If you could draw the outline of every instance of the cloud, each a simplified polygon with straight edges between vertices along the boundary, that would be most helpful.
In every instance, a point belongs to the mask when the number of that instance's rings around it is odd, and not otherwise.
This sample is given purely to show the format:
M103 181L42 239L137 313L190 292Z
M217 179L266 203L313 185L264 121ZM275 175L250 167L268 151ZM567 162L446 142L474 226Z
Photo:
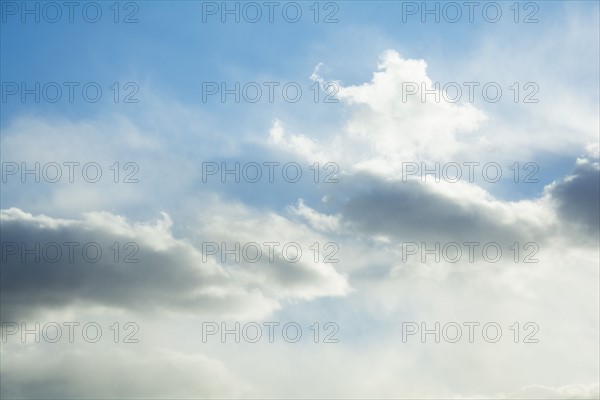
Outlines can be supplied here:
M528 200L516 202L503 201L496 199L484 190L472 184L464 183L422 183L416 180L385 180L369 174L357 174L344 179L345 184L352 187L366 187L362 190L351 190L342 206L342 222L351 222L358 232L383 235L399 240L415 241L428 240L447 240L451 238L457 241L494 240L502 242L540 240L548 229L552 228L553 214L542 202Z
M320 213L306 205L303 199L299 199L296 206L289 207L289 210L294 214L306 220L314 230L325 232L338 232L342 229L341 224L341 214L333 215L328 215Z
M233 266L237 272L251 281L260 282L262 290L296 298L311 299L322 296L343 296L349 294L351 289L346 276L337 270L338 264L324 261L325 253L323 249L329 242L335 248L335 239L300 221L289 218L274 212L261 212L237 202L224 202L218 197L206 198L202 208L197 210L196 222L191 229L190 234L196 242L208 242L225 243L226 248L233 249L237 241L242 246L249 243L255 243L261 246L263 255L256 263L244 262ZM274 262L270 262L268 248L264 243L279 243L273 249ZM284 252L288 254L288 259L296 257L296 249L300 249L299 262L285 262ZM315 262L316 244L319 249ZM289 253L283 250L288 243L288 247Z
M546 188L546 192L556 202L556 206L562 218L566 223L577 224L586 228L597 240L600 227L600 165L597 158L584 158L578 159L572 174L559 181L554 182Z
M340 100L353 107L354 111L346 126L348 134L352 137L365 138L378 155L384 156L386 161L424 159L448 159L464 141L460 136L475 131L486 119L485 114L470 104L459 104L448 101L441 88L435 88L427 72L427 63L423 60L405 59L393 50L387 50L381 57L381 61L370 83L354 86L341 87L338 96ZM436 94L423 99L424 89ZM419 94L410 95L411 91L418 90Z
M600 395L599 383L585 385L587 384L568 385L557 387L553 387L538 385L531 385L522 388L518 391L507 394L498 395L498 398L523 399L597 399Z
M448 160L469 146L480 145L481 139L476 133L488 117L473 105L455 102L440 88L436 87L427 73L427 65L424 60L406 59L395 51L389 50L382 54L380 63L370 82L359 85L344 86L340 83L335 95L349 111L345 126L333 135L325 135L331 140L312 152L318 155L327 150L329 160L345 161L345 166L369 170L380 173L399 171L401 161L413 160ZM308 149L313 149L316 145L312 138L302 135L287 135L282 131L281 122L277 122L276 142L280 148L291 150L298 146L297 154L306 155ZM316 69L311 78L318 82L323 82ZM431 93L426 99L421 97L425 90Z
M50 349L30 348L28 352L23 349L13 349L2 353L2 379L1 394L3 398L26 398L33 399L62 398L184 398L238 397L243 384L233 376L222 363L201 354L180 353L164 349L156 349L146 352L133 351L128 349L107 349L103 351L94 346L94 349L66 349L59 353Z
M98 305L141 312L175 311L200 316L212 315L262 318L280 307L279 301L288 298L310 299L315 297L347 294L349 287L345 278L328 265L312 262L312 254L305 254L302 262L290 263L278 256L271 263L265 255L258 264L240 264L238 268L229 268L220 264L218 257L206 257L187 240L175 238L171 231L172 223L166 213L161 220L133 224L120 216L104 212L88 213L78 220L55 219L44 215L34 216L12 207L1 212L4 261L2 265L2 320L18 320L41 309L63 308L79 304ZM287 239L281 235L287 230L291 242L295 237L307 252L313 238L309 229L304 229L304 238L298 239L293 234L295 225L283 218L273 215L264 216L238 208L238 213L226 214L227 206L220 210L211 210L206 214L214 217L198 221L199 225L208 228L205 239L218 243L225 241L246 243L260 241L260 235L265 233L264 224L271 225L271 236L265 236L264 241ZM39 247L36 255L25 255L26 249L33 249L37 242ZM70 259L69 241L79 243ZM133 256L128 260L140 262L124 263L126 255ZM115 253L115 242L121 254ZM98 257L97 248L102 252Z
M467 101L467 89L463 87L463 95L460 101L451 101L452 95L435 86L435 82L444 83L477 81L481 84L496 81L487 74L477 74L481 70L480 62L475 69L468 69L473 76L465 76L464 71L455 71L461 78L447 76L437 71L447 81L429 74L425 60L404 57L394 50L387 50L381 54L378 68L370 81L361 84L345 85L336 80L326 79L339 85L335 96L340 102L342 124L322 132L313 127L291 126L279 118L273 124L267 146L311 160L311 156L320 160L337 161L347 172L364 171L387 177L399 176L404 162L454 162L475 161L482 163L493 161L511 165L516 161L525 162L552 155L564 154L565 149L572 157L584 146L589 145L593 153L595 146L589 144L598 129L598 121L591 104L598 101L586 92L575 98L567 92L570 88L552 86L557 76L544 76L542 81L535 81L541 86L539 103L513 103L509 88L516 79L507 72L489 69L502 75L499 85L504 86L504 97L511 99L498 104ZM322 84L326 80L319 75L320 64L310 78ZM481 55L479 60L487 64L493 62ZM539 54L540 58L547 56L546 49ZM545 92L558 94L544 97ZM492 46L505 46L499 44L494 41Z

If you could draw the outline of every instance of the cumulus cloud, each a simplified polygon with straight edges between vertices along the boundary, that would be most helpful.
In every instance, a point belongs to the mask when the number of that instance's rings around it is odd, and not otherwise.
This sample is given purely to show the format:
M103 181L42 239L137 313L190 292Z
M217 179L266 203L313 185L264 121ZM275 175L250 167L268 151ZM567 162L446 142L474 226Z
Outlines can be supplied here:
M237 242L241 247L252 242L260 247L263 255L257 262L242 262L236 270L251 281L260 281L265 292L272 291L292 297L310 299L321 296L343 296L352 291L345 275L338 271L336 263L325 261L324 247L328 245L333 251L340 246L329 236L320 232L314 227L273 212L260 212L236 202L224 203L216 196L213 200L207 199L202 208L197 211L196 223L191 230L196 242L214 242L233 250ZM246 259L252 259L258 252L252 250ZM272 253L267 243L274 243ZM270 253L275 258L273 263L269 258ZM295 262L285 262L286 254L288 259Z
M220 264L220 257L206 257L187 240L175 238L171 231L172 223L166 213L161 220L133 224L122 217L103 212L85 214L80 220L55 219L44 215L34 216L15 208L2 211L3 262L2 267L2 320L19 319L39 309L68 307L77 304L101 305L140 312L177 311L200 316L208 315L262 317L279 308L278 300L289 298L311 298L330 295L344 295L349 288L345 278L328 265L312 262L312 256L305 254L304 261L293 263L283 260L279 254L272 263L264 256L260 264L231 269ZM213 219L205 219L203 226L209 229L205 238L220 244L224 241L247 243L257 241L257 234L264 224L270 224L273 235L263 240L286 239L280 235L286 229L292 235L294 225L283 218L272 215L262 217L258 212L250 220L250 214L239 213L230 215L216 211ZM312 238L307 227L304 233L303 248L308 251ZM232 225L237 225L238 229L230 230ZM27 254L27 249L32 250L34 254ZM79 243L70 246L64 243Z
M370 83L356 86L340 87L338 98L355 108L346 128L349 136L366 139L371 148L388 162L400 160L429 159L444 160L451 156L468 136L461 140L459 136L468 134L479 128L485 119L485 114L470 104L456 104L447 100L446 93L442 93L442 89L436 88L427 73L427 63L423 60L406 59L392 49L382 54L379 66ZM425 98L423 93L435 93ZM418 90L418 94L409 94Z
M574 237L588 241L587 235L572 231L572 227L585 226L595 239L598 229L598 180L597 143L588 143L588 135L578 136L586 153L585 158L578 159L572 175L548 185L540 195L512 201L499 198L489 193L490 185L484 187L481 181L467 181L464 169L462 179L457 182L433 182L432 176L425 184L416 176L407 176L404 169L407 162L425 162L464 161L465 154L477 154L476 161L480 163L508 158L509 154L498 152L493 140L487 137L486 114L471 104L453 103L447 100L447 94L436 91L424 60L403 58L397 51L389 50L382 54L380 63L370 82L346 86L339 82L338 97L347 111L345 125L332 134L313 139L315 135L288 134L281 121L274 122L268 144L306 158L309 153L338 160L341 166L340 183L327 188L327 212L320 212L326 203L319 204L300 202L293 212L314 226L334 232L344 231L382 241L471 241L482 240L497 241L507 246L512 242L544 242L558 238L565 240ZM319 75L320 63L311 78L322 85L326 81ZM409 95L412 82L419 84L419 94ZM424 100L420 95L424 87L430 93Z
M431 84L424 61L405 59L393 51L384 54L379 69L369 83L340 88L338 96L344 105L346 124L333 133L319 136L288 134L280 122L277 126L277 144L291 153L302 156L308 151L297 151L292 143L309 143L316 153L328 152L332 160L339 151L342 168L340 183L327 188L323 201L300 201L289 210L315 228L339 237L346 249L344 260L356 293L345 302L352 305L352 315L366 315L376 341L389 344L379 352L371 348L372 362L390 353L411 360L409 368L391 356L370 374L365 371L365 381L378 383L376 392L396 397L398 386L415 398L423 395L421 391L411 392L415 381L439 397L556 398L597 398L597 385L578 384L597 380L598 203L597 144L589 144L589 131L572 139L585 149L585 157L577 159L571 176L556 179L537 194L522 200L504 200L475 182L423 182L417 177L402 178L402 161L464 161L465 154L477 154L477 162L506 160L522 150L498 152L515 144L495 136L498 127L489 129L487 115L470 105L421 102L418 96L402 98L402 82L421 81ZM536 321L544 332L543 342L529 348L472 346L393 346L403 320L430 321L505 321ZM424 263L418 255L404 262L402 242L425 243L430 250L435 243L498 242L505 252L499 263L472 262L434 262L430 255ZM534 243L539 246L535 263L514 262L509 247L514 243ZM500 379L489 380L490 361L515 373ZM541 148L557 148L561 138L551 143L532 143L530 154ZM352 389L367 396L374 390L366 383ZM410 377L409 382L382 378L382 370L395 377ZM514 363L526 353L533 362L524 365ZM445 120L445 126L430 126L427 122ZM578 368L581 364L589 366L587 373ZM359 330L350 317L345 322ZM296 126L288 129L300 133L302 127ZM323 84L317 70L313 78ZM452 375L452 379L428 378ZM522 136L519 146L529 140Z
M395 50L387 50L381 54L378 69L369 82L347 86L336 80L326 79L331 82L337 82L338 87L335 95L343 109L344 124L331 131L313 132L300 126L290 126L283 120L278 119L273 123L268 143L271 147L311 160L311 156L326 160L339 162L346 172L365 171L390 178L401 175L403 162L424 162L475 161L483 163L490 161L512 163L516 161L531 160L545 153L558 154L567 146L571 153L586 146L591 155L597 151L597 144L590 142L598 126L597 117L593 117L581 107L571 110L573 104L559 104L569 112L555 112L556 104L546 101L541 108L531 103L520 113L499 112L465 100L465 95L458 101L451 101L453 96L434 84L440 81L428 73L426 60L404 57ZM311 78L322 85L325 81L316 68ZM560 119L562 124L571 124L562 132L556 132L558 126L554 119ZM512 119L507 121L501 117L508 113Z
M400 180L384 180L368 174L345 178L349 181L368 182L368 190L353 192L343 207L342 213L344 220L351 222L361 231L384 235L397 239L436 240L454 238L458 241L466 241L486 238L492 241L515 241L542 237L544 231L550 228L553 214L539 202L528 201L514 202L499 201L483 190L473 185L465 183L446 184L438 183L424 184L415 180L404 182Z
M424 60L406 59L394 50L389 50L381 55L380 63L370 82L359 85L344 86L340 83L335 95L349 110L349 116L343 130L330 137L326 147L329 151L329 159L339 159L338 155L342 156L349 166L381 173L399 172L402 161L427 160L447 160L463 151L466 147L479 146L486 140L476 133L488 117L473 105L454 101L448 93L434 83L427 73L427 64ZM293 143L312 143L312 139L304 135L285 135L278 121L277 143L283 148L292 147ZM316 69L311 79L323 83ZM299 149L306 149L312 146L304 145ZM297 151L301 156L306 151ZM426 98L423 93L429 93Z
M595 159L590 157L578 159L572 174L559 181L554 182L546 188L546 192L555 202L557 208L565 223L576 224L583 226L597 239L600 227L600 167L597 156ZM589 152L593 153L593 149Z

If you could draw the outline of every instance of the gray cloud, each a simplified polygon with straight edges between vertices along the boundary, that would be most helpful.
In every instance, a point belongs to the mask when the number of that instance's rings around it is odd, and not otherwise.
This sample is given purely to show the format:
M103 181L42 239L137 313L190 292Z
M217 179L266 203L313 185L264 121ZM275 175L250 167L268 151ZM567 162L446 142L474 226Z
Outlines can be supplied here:
M484 199L476 187L463 185L449 184L445 192L430 185L425 185L416 181L387 180L374 175L362 173L345 177L342 191L331 196L338 199L343 221L350 224L357 232L372 235L384 235L396 241L446 241L466 242L472 241L508 243L516 241L538 241L546 236L548 226L536 218L530 219L519 210L530 204L509 203L498 201L490 197Z
M331 294L340 294L339 285L343 288L344 278L331 269L325 272L309 263L290 264L280 260L264 269L253 265L233 268L218 264L213 257L203 258L201 252L189 243L172 237L169 217L154 223L131 224L120 217L105 213L90 213L81 220L61 220L43 216L33 216L16 209L2 210L2 241L4 262L1 271L2 320L19 320L37 311L61 308L73 305L100 305L139 312L156 312L161 309L189 313L199 316L209 315L259 317L267 315L279 307L278 299L299 297L306 298ZM140 250L130 258L140 261L136 263L123 263L125 256L134 250L134 246ZM39 260L32 254L26 255L24 248L32 249L39 242ZM72 260L66 242L77 242ZM86 259L81 249L93 242ZM62 255L54 264L57 247L61 247ZM97 261L92 262L96 257L95 248L101 248L102 254ZM121 249L115 261L114 243ZM54 242L46 254L43 247ZM252 235L252 225L245 234ZM131 247L123 248L128 242Z
M583 226L591 233L598 236L600 225L600 170L597 163L587 162L577 164L572 175L552 185L549 191L550 195L557 201L557 208L562 218L567 222L574 222Z

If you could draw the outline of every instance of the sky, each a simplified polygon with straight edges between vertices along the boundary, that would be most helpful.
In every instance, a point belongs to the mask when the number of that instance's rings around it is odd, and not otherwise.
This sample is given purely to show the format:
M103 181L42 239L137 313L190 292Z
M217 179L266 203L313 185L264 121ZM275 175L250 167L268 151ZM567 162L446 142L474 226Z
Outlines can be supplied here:
M599 399L600 136L600 9L598 1L273 1L133 1L59 2L2 0L0 34L1 267L0 272L0 397L5 398L197 398L246 398Z

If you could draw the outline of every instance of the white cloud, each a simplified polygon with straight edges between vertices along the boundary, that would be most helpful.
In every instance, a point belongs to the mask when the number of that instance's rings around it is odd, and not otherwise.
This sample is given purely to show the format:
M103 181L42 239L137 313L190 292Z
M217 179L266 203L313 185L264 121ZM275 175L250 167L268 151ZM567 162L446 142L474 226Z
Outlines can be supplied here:
M9 398L156 398L207 398L227 396L238 397L243 386L239 379L234 378L222 363L201 354L179 353L165 349L153 349L147 352L142 352L119 348L102 350L95 346L91 348L67 349L59 353L48 348L44 349L37 347L28 350L11 348L10 352L2 351L3 375L2 396Z

